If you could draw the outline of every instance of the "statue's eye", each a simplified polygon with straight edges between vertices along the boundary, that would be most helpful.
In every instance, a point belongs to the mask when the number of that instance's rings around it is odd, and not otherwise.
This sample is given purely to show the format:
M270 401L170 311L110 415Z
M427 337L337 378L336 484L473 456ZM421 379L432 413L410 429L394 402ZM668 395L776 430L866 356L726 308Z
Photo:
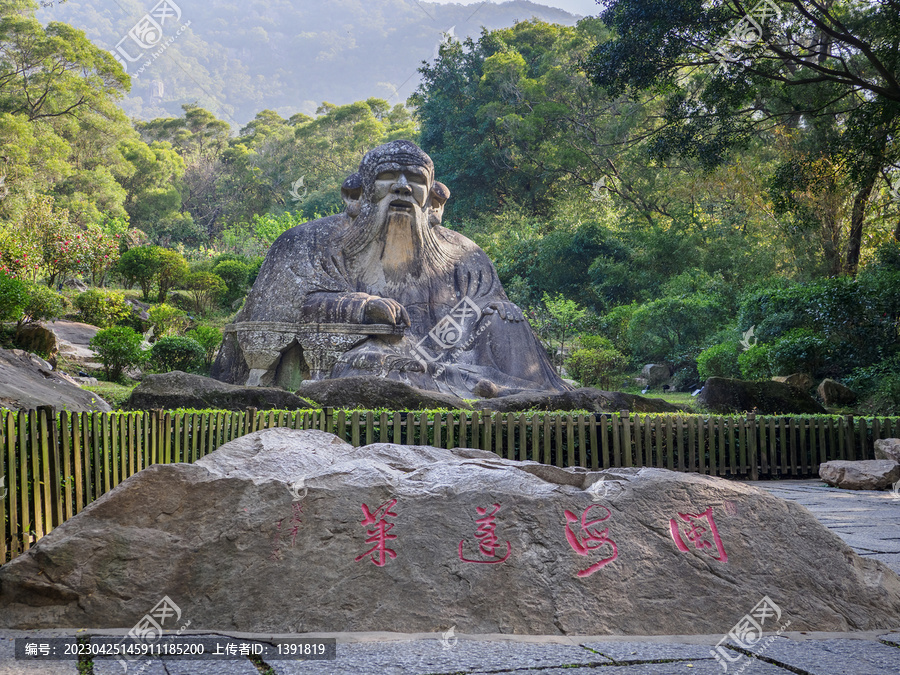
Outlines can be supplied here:
M417 173L407 173L407 180L411 183L419 184L424 185L427 183L426 178L423 174Z
M399 173L395 171L385 171L387 172L382 172L377 175L376 178L377 181L393 181L397 179L399 175Z

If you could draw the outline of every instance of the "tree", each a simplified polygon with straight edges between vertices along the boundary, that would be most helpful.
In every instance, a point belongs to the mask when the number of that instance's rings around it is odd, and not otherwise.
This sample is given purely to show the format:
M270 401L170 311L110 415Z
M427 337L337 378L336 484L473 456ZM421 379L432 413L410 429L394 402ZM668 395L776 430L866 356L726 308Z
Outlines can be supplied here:
M615 33L615 38L597 45L585 66L593 81L613 96L648 91L665 96L665 111L649 145L656 158L693 157L709 168L725 163L730 149L746 145L747 140L773 127L801 130L815 142L808 152L811 160L830 159L846 174L847 221L843 271L855 275L859 266L866 217L877 184L888 176L888 168L900 161L900 146L894 141L900 128L900 61L900 15L895 1L868 3L820 3L813 0L784 0L780 5L783 15L766 23L759 40L749 45L729 42L728 31L739 25L749 7L735 0L707 4L697 0L613 0L599 16ZM719 48L729 53L721 68L716 69Z
M185 285L193 298L197 312L204 315L209 310L227 290L227 286L221 277L209 272L196 272L189 275L186 280Z
M532 319L539 334L545 338L547 345L553 349L554 361L557 365L558 372L562 373L562 366L566 356L565 350L567 341L578 332L581 323L587 314L587 310L579 307L575 301L567 299L560 293L553 297L544 292L543 299L543 304L546 309L546 314L534 314Z
M187 335L197 341L205 351L205 366L209 368L222 341L222 332L213 326L201 324L194 329L188 332Z
M103 364L106 375L108 381L119 381L125 369L140 365L145 359L145 353L141 350L142 336L129 327L119 326L115 326L98 331L90 341L91 348L95 351Z
M123 277L128 288L137 283L141 286L143 301L148 302L152 285L157 279L163 264L161 253L162 249L157 246L138 246L127 251L121 255L117 267L118 271Z
M159 289L157 302L164 303L169 291L183 283L189 273L189 268L187 262L181 254L176 251L168 249L160 249L158 253L159 266L157 272L156 281Z
M29 299L25 284L19 280L9 276L4 272L0 272L0 320L5 321L18 320Z

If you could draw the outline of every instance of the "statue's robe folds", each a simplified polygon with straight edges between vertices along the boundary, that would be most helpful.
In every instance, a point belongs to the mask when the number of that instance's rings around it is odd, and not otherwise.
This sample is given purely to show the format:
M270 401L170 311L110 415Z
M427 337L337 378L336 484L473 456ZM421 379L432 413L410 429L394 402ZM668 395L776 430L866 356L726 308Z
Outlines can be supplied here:
M472 398L475 385L481 380L512 389L564 391L571 388L558 377L527 321L505 320L490 304L511 305L488 257L475 243L453 231L435 225L432 233L451 257L439 273L422 272L399 283L385 280L382 268L362 269L358 261L350 260L343 249L344 236L355 224L345 213L305 223L284 233L271 247L244 305L230 326L213 368L213 377L229 382L294 387L303 379L368 375L402 381L416 387ZM410 318L410 327L395 327L366 321L365 303L373 297L392 298L404 306Z

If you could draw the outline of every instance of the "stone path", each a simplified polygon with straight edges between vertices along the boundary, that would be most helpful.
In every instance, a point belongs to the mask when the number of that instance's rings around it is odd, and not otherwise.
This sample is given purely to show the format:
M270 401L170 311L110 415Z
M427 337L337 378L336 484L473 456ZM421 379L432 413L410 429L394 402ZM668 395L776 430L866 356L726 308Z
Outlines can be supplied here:
M782 636L767 636L752 652L730 647L727 672L710 653L723 636L660 636L631 638L490 635L466 636L343 633L330 636L337 638L337 660L320 662L260 661L152 661L129 667L128 675L286 675L489 675L510 673L544 675L733 675L896 675L900 674L900 616L894 631L836 634L805 634L785 632ZM801 503L859 553L882 560L900 574L900 499L889 492L846 492L827 487L817 480L760 482L759 486L777 496ZM28 662L14 660L14 638L21 637L74 635L74 631L0 631L0 675L34 674L39 675L125 675L116 661L95 661L92 669L79 669L74 661ZM92 634L120 634L124 631L91 631ZM240 635L263 640L267 636Z

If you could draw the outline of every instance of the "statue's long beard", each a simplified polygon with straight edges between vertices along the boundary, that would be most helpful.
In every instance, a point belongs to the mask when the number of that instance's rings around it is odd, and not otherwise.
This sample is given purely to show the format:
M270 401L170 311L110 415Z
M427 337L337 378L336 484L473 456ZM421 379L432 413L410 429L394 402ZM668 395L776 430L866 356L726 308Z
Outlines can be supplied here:
M354 220L342 242L342 248L345 258L371 292L377 294L415 284L422 278L437 274L448 274L455 261L455 257L445 244L436 236L433 228L429 225L427 212L414 215L389 211L383 214L372 208L368 209L364 206L359 216Z

